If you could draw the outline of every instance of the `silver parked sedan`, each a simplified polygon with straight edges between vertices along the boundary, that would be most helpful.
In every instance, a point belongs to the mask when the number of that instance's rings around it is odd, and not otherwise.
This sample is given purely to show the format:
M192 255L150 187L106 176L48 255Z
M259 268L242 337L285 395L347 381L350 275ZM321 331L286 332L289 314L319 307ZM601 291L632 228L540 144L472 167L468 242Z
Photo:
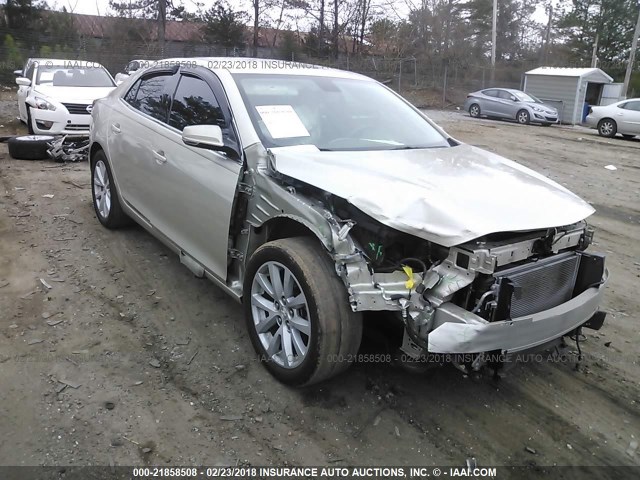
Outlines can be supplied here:
M98 220L107 228L119 228L133 220L169 246L196 277L207 277L243 304L248 335L260 359L275 377L290 385L308 385L332 377L356 361L376 361L373 356L358 356L364 312L387 311L403 328L402 359L423 362L432 354L451 354L460 368L477 368L500 361L500 355L558 344L567 334L580 338L581 327L600 328L605 316L598 309L607 277L603 256L586 252L594 231L584 221L595 209L565 188L511 160L456 141L400 96L372 79L349 72L271 60L207 58L164 62L138 73L93 107L90 156L93 202Z
M640 98L629 99L606 106L596 106L590 107L589 113L585 120L587 125L598 130L599 135L606 137L613 137L617 134L621 134L625 138L632 138L637 135L640 135Z
M534 123L548 125L558 123L559 118L557 109L545 104L534 96L518 90L498 88L490 88L468 94L463 108L473 117L478 118L482 116L514 120L522 124Z

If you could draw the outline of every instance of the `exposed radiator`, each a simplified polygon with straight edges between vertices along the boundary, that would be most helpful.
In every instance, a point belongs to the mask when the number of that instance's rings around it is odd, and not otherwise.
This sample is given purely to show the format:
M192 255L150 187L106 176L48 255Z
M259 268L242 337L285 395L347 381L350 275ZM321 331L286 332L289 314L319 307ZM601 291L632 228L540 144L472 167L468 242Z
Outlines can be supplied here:
M557 306L568 301L572 298L580 261L580 256L573 252L569 252L499 272L493 275L498 280L507 279L516 287L511 299L510 317L515 318L540 312Z

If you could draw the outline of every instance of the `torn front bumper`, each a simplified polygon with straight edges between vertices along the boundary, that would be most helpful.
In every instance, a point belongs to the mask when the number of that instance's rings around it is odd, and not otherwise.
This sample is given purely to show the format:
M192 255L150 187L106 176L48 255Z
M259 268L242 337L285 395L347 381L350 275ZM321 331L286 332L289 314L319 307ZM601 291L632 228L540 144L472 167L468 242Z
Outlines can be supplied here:
M442 304L436 311L435 320L435 329L428 334L428 352L433 353L447 353L451 354L478 353L494 351L515 352L537 347L569 333L587 322L597 312L608 276L606 269L601 284L586 290L581 294L558 306L541 312L505 321L490 322L466 310L451 303Z

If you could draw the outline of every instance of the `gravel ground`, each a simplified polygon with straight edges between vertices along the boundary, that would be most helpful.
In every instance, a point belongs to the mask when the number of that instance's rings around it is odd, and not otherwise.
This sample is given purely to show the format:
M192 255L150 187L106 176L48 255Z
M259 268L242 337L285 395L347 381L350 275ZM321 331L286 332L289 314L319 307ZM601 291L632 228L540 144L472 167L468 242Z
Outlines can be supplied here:
M193 277L165 247L138 227L114 232L100 227L91 207L88 164L61 164L12 160L0 144L0 405L0 465L243 465L291 464L300 465L462 465L473 455L480 465L531 466L529 477L538 477L541 465L640 465L639 361L640 194L640 141L605 140L584 129L547 128L471 119L457 112L428 112L456 138L512 158L556 180L592 203L598 211L591 220L597 228L594 250L607 253L611 276L603 307L610 314L601 332L586 331L583 366L576 372L573 361L519 363L498 380L468 377L451 367L436 368L425 374L408 373L393 364L359 365L332 382L304 390L293 390L276 383L254 359L239 306L213 285ZM0 135L24 131L15 120L15 101L5 95L0 101ZM370 325L363 348L385 352L384 332ZM617 171L604 169L612 163Z

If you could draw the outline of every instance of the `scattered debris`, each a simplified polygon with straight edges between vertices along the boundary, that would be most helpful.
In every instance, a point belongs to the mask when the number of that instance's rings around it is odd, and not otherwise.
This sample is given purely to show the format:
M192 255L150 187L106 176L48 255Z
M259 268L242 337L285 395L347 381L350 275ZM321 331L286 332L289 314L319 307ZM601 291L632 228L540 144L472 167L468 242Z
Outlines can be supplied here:
M46 198L50 199L54 198L55 195L53 194L46 194L42 195L42 198Z
M198 354L199 352L199 350L195 350L197 351L192 355L187 363L187 365L190 365Z
M379 416L380 415L376 416L373 422L374 427L375 426L379 425L381 421L381 417Z
M113 410L115 407L115 403L110 401L106 401L104 405L107 410Z
M526 445L525 450L528 452L535 455L536 454L536 450L531 447L527 446Z
M40 278L40 283L48 290L52 289L52 286L46 282L43 278Z
M148 447L146 447L142 449L142 452L145 454L151 453L152 451L152 449Z
M139 446L139 443L135 441L123 436L122 438L134 444L135 445Z
M176 345L188 345L190 343L190 339L188 338L184 339L176 340Z
M157 359L151 359L153 360L149 361L149 365L150 365L155 368L160 368L161 364Z
M37 291L39 290L34 290L20 297L22 299L26 299L35 293L39 292Z
M59 324L63 322L65 320L63 319L59 319L57 320L48 320L46 323L50 326L54 326Z
M72 381L63 379L62 380L58 380L58 382L66 385L74 389L77 389L83 384Z
M60 383L62 384L59 384L55 391L56 391L56 394L59 394L63 392L67 387L67 386L68 385Z
M133 383L133 386L138 386L143 384L145 382L141 381L137 381Z
M566 445L569 450L571 450L574 448L571 446L572 445L567 443Z
M241 364L237 365L235 367L236 370L241 371L245 369L246 368L245 365Z
M394 429L395 435L398 437L400 437L400 432L398 426L395 426Z
M38 344L44 342L44 341L45 340L36 338L28 341L28 345L33 345Z
M604 167L604 168L608 170L613 171L618 170L616 169L618 168L613 165L608 165Z
M111 440L111 446L116 447L122 446L123 444L122 440L119 438L116 437Z
M606 347L610 347L612 343L611 341L607 341L609 342L605 342L604 345Z
M85 186L78 184L70 180L62 180L62 183L68 184L80 189L84 189L85 187Z

